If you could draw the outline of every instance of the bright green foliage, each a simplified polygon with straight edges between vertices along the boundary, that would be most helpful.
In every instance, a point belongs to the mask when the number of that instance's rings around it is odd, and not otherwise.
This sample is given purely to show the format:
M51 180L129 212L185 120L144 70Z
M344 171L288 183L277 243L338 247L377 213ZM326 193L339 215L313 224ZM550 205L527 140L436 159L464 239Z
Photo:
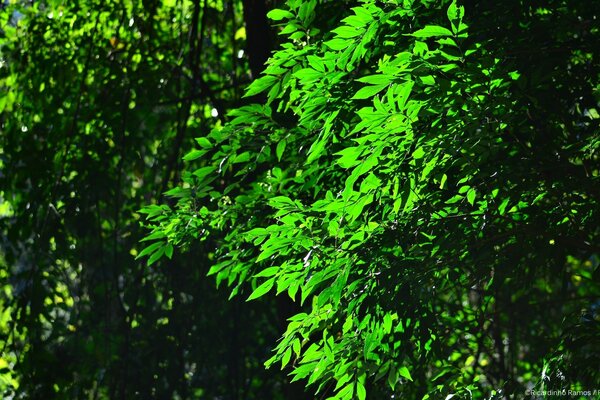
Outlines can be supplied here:
M523 397L526 388L592 388L599 378L599 225L598 56L599 31L590 20L598 15L598 5L577 6L576 2L556 1L546 8L514 2L463 6L457 2L404 0L339 2L289 0L287 8L269 13L285 40L271 58L263 75L249 86L247 96L263 95L264 103L244 106L230 113L228 123L197 139L199 147L185 157L191 163L182 185L169 193L178 199L177 207L151 206L144 210L153 230L144 253L150 255L150 263L179 246L207 239L216 243L216 258L208 274L231 287L231 293L251 300L264 296L289 296L306 311L293 315L267 366L289 367L294 380L302 380L330 399L401 398L488 398L508 394ZM569 21L585 19L589 25L574 28ZM538 47L542 36L546 47Z

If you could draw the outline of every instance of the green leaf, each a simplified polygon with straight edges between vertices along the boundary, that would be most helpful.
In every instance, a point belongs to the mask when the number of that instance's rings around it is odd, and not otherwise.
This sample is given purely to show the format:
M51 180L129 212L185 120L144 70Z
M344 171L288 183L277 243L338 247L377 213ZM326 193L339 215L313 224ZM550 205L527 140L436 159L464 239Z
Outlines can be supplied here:
M364 83L365 83L373 85L387 85L393 82L395 78L391 75L377 74L373 75L370 75L362 77L356 80L359 82Z
M288 209L293 208L291 209L297 208L297 204L287 196L276 196L269 199L269 205L277 209Z
M326 141L322 139L315 142L314 142L309 150L308 155L306 162L308 164L312 163L314 161L323 155L325 149Z
M174 249L173 245L169 243L165 248L165 255L168 257L166 258L172 259Z
M476 190L472 188L467 192L467 201L472 205L474 205L474 203L476 196Z
M447 176L446 174L442 174L444 175L442 176L439 188L442 189L444 189L445 184L447 180Z
M398 374L406 379L410 381L414 381L413 380L408 369L408 368L403 366L398 369Z
M166 235L163 231L159 230L158 230L140 240L142 242L154 240L161 239L166 237Z
M213 146L209 139L205 137L199 137L195 139L198 144L199 145L204 149L209 149Z
M201 180L216 170L216 167L211 165L212 166L208 166L200 168L194 171L193 174L195 176L200 180Z
M464 185L459 188L458 193L461 194L467 193L471 188L469 185Z
M356 15L360 19L365 22L369 22L373 21L374 17L373 12L373 8L369 8L361 6L357 6L359 7L353 7L352 10Z
M259 272L258 274L254 275L255 278L264 277L271 277L277 274L280 269L280 267L269 267Z
M424 167L421 174L421 179L422 181L426 180L433 169L437 166L438 162L438 158L439 157L435 156L433 158L428 161L427 162Z
M458 15L459 16L458 12L458 8L455 0L449 5L449 6L447 10L447 15L450 22L452 22L457 19Z
M165 252L165 248L163 247L162 247L152 254L148 260L147 265L149 266L153 264L157 261L163 256Z
M400 88L398 92L398 98L397 102L399 110L404 110L409 97L411 93L412 89L414 85L414 82L410 81L408 81L400 86Z
M504 199L499 206L498 209L500 215L504 215L507 208L510 202L510 197L508 197Z
M425 151L422 147L418 147L413 153L412 156L415 160L423 158L425 155Z
M273 9L267 13L267 17L272 20L275 21L279 21L285 19L290 19L294 17L294 15L290 12L285 10L279 9Z
M164 242L160 241L151 244L142 250L136 257L136 259L139 259L149 254L154 252L159 248L164 245Z
M356 394L359 400L365 400L366 398L366 391L365 387L363 383L359 381L357 381L356 384Z
M247 89L243 97L250 97L258 94L266 90L278 81L278 77L270 75L266 75L262 77L253 81Z
M360 188L360 192L365 193L369 192L369 191L377 189L381 187L382 181L375 174L371 173L369 173L365 179L361 182Z
M411 34L406 35L421 38L425 38L443 36L453 36L453 32L448 29L440 26L429 25Z
M352 192L353 186L357 179L364 174L368 173L372 168L376 166L379 160L376 156L372 155L365 160L354 168L350 176L346 179L345 186L345 191L347 195Z
M383 319L383 328L386 334L387 334L391 333L392 325L392 316L389 314L385 314L384 318Z
M320 57L313 55L308 55L307 58L308 61L310 66L314 69L318 71L323 73L326 71L325 64L324 60Z
M278 142L276 149L276 154L278 161L282 161L281 160L287 144L285 140L282 140Z
M343 19L343 22L348 25L352 26L356 28L361 28L366 26L373 21L373 17L370 12L363 7L355 7L351 9L354 11L355 15L352 15Z
M382 84L384 85L367 86L360 89L352 98L353 99L365 99L373 97L375 95L387 87L387 84Z
M347 169L355 166L358 162L357 160L361 153L361 147L349 147L335 154L341 156L337 161L339 165L343 168Z
M390 389L395 390L395 387L397 383L398 379L397 371L394 365L395 364L392 364L389 371L387 379L388 385L392 388Z
M246 301L250 301L258 298L270 291L273 286L275 282L275 277L273 277L264 282L253 291L252 294L248 297Z
M323 76L323 73L318 71L311 68L303 68L294 73L294 76L299 79L305 83L311 82Z
M341 39L337 38L328 41L324 43L326 46L333 50L344 50L348 48L353 42L352 40L346 39Z
M342 26L337 28L332 31L332 32L337 34L335 35L341 38L353 38L362 34L361 30L359 30L353 27L346 26Z
M247 151L237 155L236 156L232 161L232 163L241 163L249 161L251 156L250 154L251 153Z
M183 160L186 161L192 161L197 159L201 157L207 153L207 150L192 150L183 157Z
M336 395L335 399L338 400L351 400L353 395L354 388L354 384L353 383L349 383L339 391Z
M281 369L283 370L285 367L289 362L291 358L292 353L292 349L291 348L287 348L282 357L281 362Z
M453 1L450 5L447 11L447 15L452 27L452 31L456 34L461 30L462 26L462 21L464 14L464 7L462 6L458 7L456 1Z

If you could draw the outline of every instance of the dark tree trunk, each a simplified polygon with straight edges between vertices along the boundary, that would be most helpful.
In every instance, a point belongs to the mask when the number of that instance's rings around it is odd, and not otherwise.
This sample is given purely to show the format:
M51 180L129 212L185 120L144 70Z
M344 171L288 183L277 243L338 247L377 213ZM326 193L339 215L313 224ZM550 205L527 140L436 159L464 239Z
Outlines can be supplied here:
M269 57L273 45L268 21L266 16L267 10L266 0L243 0L243 11L246 28L247 45L246 50L249 60L252 76L255 80L263 70L265 63Z

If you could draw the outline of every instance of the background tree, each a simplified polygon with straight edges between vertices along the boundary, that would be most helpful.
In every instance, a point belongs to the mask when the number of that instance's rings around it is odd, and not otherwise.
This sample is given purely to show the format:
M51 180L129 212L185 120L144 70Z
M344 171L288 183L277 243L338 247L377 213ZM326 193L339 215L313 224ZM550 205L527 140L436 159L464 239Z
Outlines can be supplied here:
M322 2L290 0L285 8L268 13L287 39L272 56L262 77L251 84L246 96L264 95L265 102L232 110L228 123L197 139L200 146L186 157L195 164L171 194L179 199L176 207L150 206L143 210L152 225L152 244L142 252L154 260L172 247L208 240L216 241L216 255L209 274L230 285L232 294L252 300L270 294L293 298L304 310L292 317L267 366L277 363L318 391L320 397L333 399L368 398L508 398L524 396L526 389L592 389L599 378L598 192L599 158L598 121L599 80L597 4L567 1L493 3L489 2L403 1Z
M242 1L82 1L4 2L0 14L0 167L0 239L1 333L0 386L3 398L61 399L204 398L250 399L283 398L286 377L276 371L264 371L262 364L278 334L279 317L273 302L248 304L239 300L227 301L228 293L215 291L213 283L203 278L212 253L206 244L191 245L190 255L176 257L149 268L134 258L143 246L137 210L147 203L164 203L160 193L179 182L183 155L192 147L193 137L221 124L228 109L240 104L243 88L251 79L248 59L256 45L246 40L253 31L246 27Z

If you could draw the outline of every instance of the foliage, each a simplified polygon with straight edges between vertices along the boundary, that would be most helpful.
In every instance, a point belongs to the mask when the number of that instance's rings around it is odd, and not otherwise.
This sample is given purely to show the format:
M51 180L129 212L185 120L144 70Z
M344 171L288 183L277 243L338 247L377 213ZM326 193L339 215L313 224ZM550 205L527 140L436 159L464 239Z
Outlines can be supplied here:
M227 110L242 103L243 88L250 80L244 17L241 1L137 0L128 1L50 0L0 2L0 349L0 397L36 399L141 399L213 398L248 399L283 398L281 387L286 377L276 371L263 371L262 363L276 337L279 317L273 302L246 304L242 301L227 302L227 294L216 292L212 283L205 281L203 268L212 256L206 245L193 245L187 257L174 256L148 268L134 258L143 247L138 209L150 202L165 202L158 194L178 182L182 155L192 147L193 136L220 124Z
M284 39L262 75L249 86L246 95L259 101L230 111L228 122L197 138L198 147L187 154L188 170L182 174L183 184L168 192L178 205L150 205L143 210L150 226L149 245L139 255L148 255L150 264L173 251L202 241L212 244L216 255L208 274L231 287L231 295L251 300L269 295L288 296L304 308L292 317L267 366L279 365L326 397L336 399L367 398L480 398L522 396L528 388L591 388L598 382L599 318L599 172L598 109L599 95L598 28L594 23L600 4L565 0L547 2L457 2L425 0L338 2L289 0L286 7L268 13Z

